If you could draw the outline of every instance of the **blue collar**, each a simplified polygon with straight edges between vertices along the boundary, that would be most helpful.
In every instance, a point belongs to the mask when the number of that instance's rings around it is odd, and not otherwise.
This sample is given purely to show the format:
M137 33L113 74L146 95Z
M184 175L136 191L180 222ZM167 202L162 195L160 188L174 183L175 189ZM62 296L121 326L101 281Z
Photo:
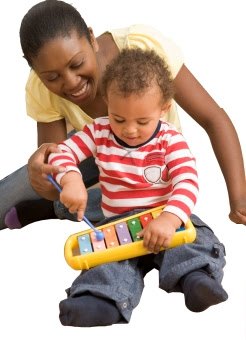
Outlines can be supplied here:
M138 148L148 143L154 138L155 138L155 137L159 131L161 126L161 121L159 121L154 133L153 134L146 142L135 146L130 146L126 143L120 139L113 133L116 140L120 145L127 148L134 149Z

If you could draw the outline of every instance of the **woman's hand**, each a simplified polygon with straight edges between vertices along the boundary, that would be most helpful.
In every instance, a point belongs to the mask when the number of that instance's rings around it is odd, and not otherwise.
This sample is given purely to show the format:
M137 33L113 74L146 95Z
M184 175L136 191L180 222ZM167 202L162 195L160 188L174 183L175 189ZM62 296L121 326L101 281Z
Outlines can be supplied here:
M55 187L47 179L47 174L65 172L66 169L58 166L54 166L47 164L48 157L50 153L55 152L61 152L55 143L44 143L35 151L29 159L27 167L29 175L31 185L35 192L36 192L41 196L47 199L51 200L55 200L59 197L59 193Z
M235 223L237 224L241 224L246 225L246 194L244 199L243 197L243 199L231 202L231 211L229 215L230 220Z

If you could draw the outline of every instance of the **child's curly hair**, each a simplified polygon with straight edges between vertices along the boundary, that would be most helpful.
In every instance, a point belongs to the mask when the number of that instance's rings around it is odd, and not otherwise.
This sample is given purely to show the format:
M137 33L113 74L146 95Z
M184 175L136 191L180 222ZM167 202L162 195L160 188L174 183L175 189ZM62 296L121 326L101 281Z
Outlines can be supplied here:
M133 49L123 49L113 60L107 67L102 80L104 94L107 98L107 91L112 82L114 82L116 92L118 91L125 96L129 96L131 94L137 94L141 95L156 82L159 87L163 97L164 103L174 97L174 86L171 75L164 60L156 54L156 52L152 50L150 51L142 50L138 47Z

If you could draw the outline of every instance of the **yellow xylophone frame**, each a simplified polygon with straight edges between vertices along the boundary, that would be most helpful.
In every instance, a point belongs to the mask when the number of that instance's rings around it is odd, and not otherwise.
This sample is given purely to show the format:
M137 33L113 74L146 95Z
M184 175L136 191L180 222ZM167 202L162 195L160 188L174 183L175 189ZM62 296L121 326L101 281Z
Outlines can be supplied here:
M82 235L90 233L94 231L92 229L70 235L65 243L64 252L65 259L70 267L76 270L87 270L93 267L106 263L124 260L148 254L147 249L143 247L143 240L142 240L119 246L85 254L78 254L79 250L78 237ZM187 243L192 243L196 238L196 230L191 220L188 220L185 226L185 230L183 230L176 232L168 249ZM143 211L143 212L110 222L109 223L96 228L99 230L108 227L114 226L115 224L125 222L130 219L138 217L145 214L154 212L156 213L163 210L164 206L159 206L159 207ZM163 247L162 250L166 250Z

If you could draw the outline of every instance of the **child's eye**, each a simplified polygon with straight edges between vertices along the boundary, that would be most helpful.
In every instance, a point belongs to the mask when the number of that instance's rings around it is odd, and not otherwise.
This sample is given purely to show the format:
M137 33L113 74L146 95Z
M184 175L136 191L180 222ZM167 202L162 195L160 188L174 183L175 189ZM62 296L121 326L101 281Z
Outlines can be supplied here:
M116 123L120 123L118 124L123 123L124 123L124 120L122 120L114 119Z
M139 125L146 125L150 122L146 121L148 122L138 122Z

